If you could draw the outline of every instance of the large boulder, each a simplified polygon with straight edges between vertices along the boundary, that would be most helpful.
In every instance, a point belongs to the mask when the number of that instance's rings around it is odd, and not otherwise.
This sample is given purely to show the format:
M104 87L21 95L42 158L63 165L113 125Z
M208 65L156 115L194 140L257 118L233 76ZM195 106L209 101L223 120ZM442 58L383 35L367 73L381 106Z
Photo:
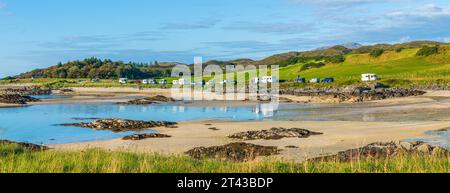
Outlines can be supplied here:
M254 160L257 156L265 156L276 155L280 153L277 147L269 146L263 146L245 143L232 143L225 145L221 146L205 147L200 147L189 150L186 154L194 158L194 159L209 158L222 160L235 161L241 162Z
M281 128L273 128L269 130L251 131L244 132L233 134L228 136L229 138L247 140L255 140L260 139L269 140L273 140L285 138L294 138L292 137L301 138L306 138L313 135L321 135L322 133L317 132L313 132L305 129L295 128L288 129L280 127Z
M115 132L138 131L142 131L150 128L161 127L165 127L172 126L177 124L176 122L158 121L142 121L123 119L99 119L101 120L96 120L92 122L84 123L75 123L63 124L63 126L73 126L91 128L95 130L110 130Z

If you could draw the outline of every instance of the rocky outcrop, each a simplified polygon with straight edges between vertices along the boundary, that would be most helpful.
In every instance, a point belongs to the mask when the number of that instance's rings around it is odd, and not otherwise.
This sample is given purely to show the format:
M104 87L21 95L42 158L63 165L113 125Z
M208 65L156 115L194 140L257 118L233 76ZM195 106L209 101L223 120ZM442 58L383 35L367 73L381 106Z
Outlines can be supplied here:
M0 95L0 103L15 104L26 104L29 102L37 102L41 100L32 97L19 95L20 94L6 94L4 95Z
M34 87L30 86L32 87L10 87L2 89L0 89L0 94L11 95L48 95L52 93L52 90L48 88Z
M92 122L84 123L77 123L63 124L63 126L73 126L91 128L95 130L108 130L116 132L137 131L142 131L150 128L159 127L164 127L176 125L177 123L173 122L159 121L142 121L122 119L100 119L102 120L97 120Z
M48 150L49 148L45 146L38 145L30 143L17 142L6 140L0 140L0 145L17 145L27 150L37 152L37 151L41 151Z
M225 145L221 146L205 147L200 147L189 150L186 154L196 159L207 158L242 162L254 160L257 156L267 156L276 155L280 153L277 147L269 146L261 146L252 144L244 143L232 143Z
M346 162L353 161L361 159L383 159L391 157L403 152L404 153L430 155L448 154L450 152L448 150L437 146L433 146L426 144L423 142L391 142L387 143L373 143L363 147L340 152L336 155L326 156L312 159L309 161L331 161Z
M321 135L322 133L317 132L313 132L305 129L295 128L288 129L279 127L281 128L273 128L269 130L251 131L244 132L233 134L228 136L229 138L247 140L255 140L259 139L270 140L275 140L285 138L294 138L292 137L301 138L305 138L309 137L313 135Z
M136 134L123 137L122 140L140 140L152 138L169 138L172 136L158 133L146 133L144 134Z
M172 98L167 97L160 95L156 95L158 96L144 98L131 100L130 101L117 103L118 104L135 105L140 105L155 104L171 102L172 102L176 101Z
M280 94L284 95L305 96L316 97L331 98L338 102L362 102L367 101L380 100L399 97L418 96L425 94L426 92L419 90L410 89L394 88L385 88L384 85L378 84L367 86L352 86L344 88L335 88L331 87L323 88L317 88L309 87L301 89L289 88L280 90Z

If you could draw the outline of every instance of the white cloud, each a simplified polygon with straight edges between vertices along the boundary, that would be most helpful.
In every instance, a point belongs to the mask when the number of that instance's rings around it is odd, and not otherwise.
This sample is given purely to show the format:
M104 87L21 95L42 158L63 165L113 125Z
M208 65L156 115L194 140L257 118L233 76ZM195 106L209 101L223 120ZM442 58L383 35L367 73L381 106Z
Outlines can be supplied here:
M450 16L450 9L449 7L445 8L432 4L427 4L423 6L410 11L394 11L390 13L387 14L388 16L400 18L417 17L422 17L429 18Z

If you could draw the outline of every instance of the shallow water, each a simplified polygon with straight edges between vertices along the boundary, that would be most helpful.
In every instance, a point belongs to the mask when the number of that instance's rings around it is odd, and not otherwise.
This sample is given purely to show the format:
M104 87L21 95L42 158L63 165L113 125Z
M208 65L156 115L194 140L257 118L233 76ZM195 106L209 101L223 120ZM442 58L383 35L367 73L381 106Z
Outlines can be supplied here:
M450 108L431 109L421 108L423 109L406 108L398 105L393 108L388 105L348 104L321 105L303 104L281 104L276 112L270 104L262 104L254 106L228 107L211 107L185 106L174 103L155 105L122 105L107 103L99 103L97 104L46 104L15 108L0 108L0 139L4 139L42 144L54 144L119 138L137 132L116 133L109 131L95 131L89 128L69 127L60 126L57 124L84 122L90 122L94 118L118 118L153 121L183 121L213 119L236 121L260 120L265 121L359 121L374 122L378 121L403 122L430 121L449 121ZM450 136L448 132L435 134L432 140L441 143L448 143ZM144 132L153 132L149 130Z
M134 133L136 132L116 133L109 131L97 131L87 128L70 127L60 126L57 124L83 122L88 122L93 120L82 120L85 118L121 118L137 120L160 121L180 121L197 120L215 118L225 118L233 121L256 120L262 120L268 115L258 107L196 107L176 106L168 104L162 105L146 105L142 106L107 104L48 104L44 105L35 105L26 107L14 108L0 108L0 139L4 139L42 144L51 144L98 140L117 138Z
M29 97L31 97L39 99L53 99L64 98L68 98L68 96L60 95L32 95Z

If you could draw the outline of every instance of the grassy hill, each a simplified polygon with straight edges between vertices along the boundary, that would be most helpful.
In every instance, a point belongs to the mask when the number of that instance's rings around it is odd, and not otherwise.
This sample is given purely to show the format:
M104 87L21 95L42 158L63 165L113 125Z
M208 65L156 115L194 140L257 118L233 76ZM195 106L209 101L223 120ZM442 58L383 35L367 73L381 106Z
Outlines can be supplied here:
M285 67L280 69L280 76L282 80L291 81L295 80L299 76L304 77L308 79L316 77L320 78L333 77L337 80L335 84L341 85L354 84L358 82L362 73L376 73L382 78L381 82L394 86L408 87L413 84L422 85L427 85L435 83L439 83L444 84L450 82L450 45L441 45L439 49L438 53L428 56L417 56L416 53L421 49L417 48L404 49L400 51L385 51L380 57L372 57L369 53L359 54L349 54L345 55L345 62L335 64L329 63L322 67L318 68L314 68L302 71L301 68L306 63L299 63Z

